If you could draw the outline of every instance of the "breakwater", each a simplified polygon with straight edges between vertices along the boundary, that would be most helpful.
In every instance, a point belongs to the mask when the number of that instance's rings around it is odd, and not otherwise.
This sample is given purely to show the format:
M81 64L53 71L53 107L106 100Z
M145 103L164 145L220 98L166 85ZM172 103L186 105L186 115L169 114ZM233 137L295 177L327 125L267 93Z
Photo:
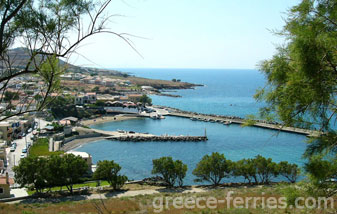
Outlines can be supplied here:
M176 142L197 142L206 141L208 140L207 136L136 136L129 135L125 136L112 136L106 137L106 139L120 141L142 142L149 141L156 141L163 142L167 141Z
M148 141L159 141L164 142L168 141L175 142L196 142L207 141L208 139L206 135L204 136L191 136L181 135L177 136L173 135L156 135L145 133L137 133L137 132L118 130L120 131L106 131L95 129L91 129L80 127L76 127L76 131L78 131L81 135L96 134L100 136L105 139L117 141L143 142Z
M169 114L167 115L178 117L188 118L192 120L196 120L208 122L212 122L221 123L225 125L235 124L242 125L246 124L247 120L243 118L234 116L215 115L211 114L205 114L193 112L185 111L179 109L163 106L158 106L156 107L168 109ZM317 136L321 134L319 131L307 129L291 127L288 127L276 122L272 122L261 120L253 120L249 122L250 127L251 126L274 130L299 134L310 136Z

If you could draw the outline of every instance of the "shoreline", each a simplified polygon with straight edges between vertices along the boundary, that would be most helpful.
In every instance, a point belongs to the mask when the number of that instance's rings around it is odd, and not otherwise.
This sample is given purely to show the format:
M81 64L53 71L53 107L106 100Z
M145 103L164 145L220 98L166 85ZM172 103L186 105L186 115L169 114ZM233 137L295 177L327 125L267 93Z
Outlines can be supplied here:
M105 137L90 137L92 138L87 138L75 139L63 145L60 150L67 152L73 150L82 146L83 145L105 139Z
M85 126L97 125L98 124L110 122L114 122L128 120L134 119L138 119L140 118L134 115L118 114L120 115L110 116L105 116L92 119L82 120L80 123Z

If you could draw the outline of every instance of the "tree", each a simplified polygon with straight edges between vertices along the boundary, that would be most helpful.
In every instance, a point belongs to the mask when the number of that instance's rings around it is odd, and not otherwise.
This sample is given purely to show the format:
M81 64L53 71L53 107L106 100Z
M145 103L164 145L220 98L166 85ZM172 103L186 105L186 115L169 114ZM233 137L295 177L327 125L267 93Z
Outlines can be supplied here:
M100 87L99 86L95 86L91 91L94 92L100 92Z
M295 183L297 179L300 174L300 170L296 164L291 164L286 161L283 161L279 163L279 174L283 176L289 180L289 182L294 183Z
M49 94L60 91L60 76L69 65L67 62L70 56L83 41L97 34L106 33L120 38L127 43L130 47L134 49L129 39L130 35L124 33L120 34L107 29L106 24L112 16L104 12L112 0L100 2L90 0L86 1L50 0L10 0L1 2L0 7L1 20L0 23L0 94L4 94L10 88L14 86L16 78L21 77L28 81L31 78L40 83L38 94L44 98L38 101L30 95L20 97L20 104L28 105L33 108L23 108L16 112L11 111L11 102L4 103L3 96L0 101L5 107L0 114L7 115L0 120L2 120L29 112L39 111L45 108L48 103ZM11 49L16 43L25 44L24 48ZM18 89L25 93L26 88ZM75 36L69 36L72 34L78 34ZM83 20L87 18L85 22Z
M23 187L27 185L33 185L37 193L43 192L41 191L48 186L46 179L47 175L48 172L46 171L47 167L47 161L45 158L41 158L34 156L29 156L26 158L24 158L20 160L20 164L19 165L14 167L13 170L15 173L15 182L19 184Z
M113 187L114 190L119 190L125 183L128 179L125 175L119 175L121 168L121 166L113 161L103 160L105 161L99 161L97 164L97 168L93 175L94 179L101 180L107 180L111 187Z
M61 188L64 184L65 176L67 173L66 174L65 169L63 166L63 157L59 155L52 155L48 157L47 165L45 169L44 170L48 171L46 179L47 181L47 186L50 188L56 186L60 186Z
M187 165L182 162L182 161L178 160L174 161L171 157L160 157L162 158L152 160L153 164L152 174L161 174L164 180L167 184L168 186L172 187L174 186L177 181L180 187L181 186L183 185L183 180L186 175L187 169Z
M152 105L152 99L145 94L141 96L139 100L139 102L141 102L143 106L147 105L145 104Z
M178 186L181 187L183 186L183 179L185 178L187 170L188 170L187 165L185 164L180 160L176 160L174 163L176 175L177 177Z
M4 96L4 101L8 102L12 100L18 100L19 98L19 94L14 92L8 91L7 90L4 94L5 98Z
M324 160L321 155L317 155L310 158L308 163L306 163L305 168L306 171L310 173L312 183L317 187L316 192L322 192L329 197L335 195L337 192L337 186L336 182L337 178L337 161L335 157L331 160Z
M246 181L247 179L250 185L254 180L255 184L257 184L258 183L257 174L256 175L257 171L256 166L253 159L243 159L233 163L233 172L234 176L243 176Z
M271 158L266 159L260 155L257 155L253 161L256 167L256 172L259 178L261 183L265 183L268 184L271 180L272 177L277 177L279 173L279 169L277 164L274 162L273 162Z
M336 1L324 0L304 0L292 8L289 12L286 24L281 32L276 33L283 36L287 39L287 43L283 46L278 48L277 52L270 60L266 60L261 63L260 68L265 75L268 81L267 86L259 91L255 96L259 100L266 102L268 106L260 110L263 117L272 113L276 113L277 117L285 126L294 126L310 128L317 128L324 133L312 138L309 142L305 155L309 160L316 155L325 155L335 157L331 161L335 163L337 147L336 141L337 137L337 133L334 126L336 120L337 106L336 98L337 74L337 54L336 50L337 44L337 5ZM311 166L327 167L326 162L316 163L320 160L315 160L315 164ZM313 168L308 168L310 173L314 172ZM321 172L329 170L320 168ZM312 177L319 176L315 172Z
M205 155L193 171L193 175L197 176L199 178L195 180L199 182L203 181L207 181L213 183L213 185L219 185L222 179L226 177L229 177L231 172L232 172L232 165L233 165L231 161L226 159L224 155L217 152L216 152L211 155Z
M73 185L81 180L79 179L82 178L88 170L88 166L85 160L80 157L81 156L76 156L72 154L65 154L62 159L62 165L60 166L64 172L64 175L61 177L64 179L64 183L71 194L72 192L73 194Z

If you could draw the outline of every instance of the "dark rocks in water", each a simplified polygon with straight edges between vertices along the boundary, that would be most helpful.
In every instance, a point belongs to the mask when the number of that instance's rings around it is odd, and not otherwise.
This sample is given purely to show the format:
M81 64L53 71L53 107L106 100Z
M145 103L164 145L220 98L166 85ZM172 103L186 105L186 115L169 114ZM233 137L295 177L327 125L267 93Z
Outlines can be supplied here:
M167 186L167 184L161 176L152 176L154 177L145 178L141 181L145 184L155 186Z

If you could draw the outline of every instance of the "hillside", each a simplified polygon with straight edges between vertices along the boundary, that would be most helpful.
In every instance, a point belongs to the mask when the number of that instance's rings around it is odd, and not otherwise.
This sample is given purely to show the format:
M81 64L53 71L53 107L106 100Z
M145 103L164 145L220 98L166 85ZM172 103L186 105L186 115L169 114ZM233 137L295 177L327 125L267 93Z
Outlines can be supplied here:
M30 59L30 54L28 49L21 47L20 48L16 48L9 50L8 54L9 54L10 61L13 68L20 69L24 68L27 64L27 63ZM93 68L89 68L77 66L69 63L59 58L59 63L62 65L66 65L68 69L67 70L66 72L83 73L95 73L99 71L100 72L104 71L110 74L112 74L118 76L125 76L125 74L121 72L113 70L106 70ZM35 59L38 61L41 60L42 57L38 55ZM3 63L0 63L0 68L4 68L5 67Z

